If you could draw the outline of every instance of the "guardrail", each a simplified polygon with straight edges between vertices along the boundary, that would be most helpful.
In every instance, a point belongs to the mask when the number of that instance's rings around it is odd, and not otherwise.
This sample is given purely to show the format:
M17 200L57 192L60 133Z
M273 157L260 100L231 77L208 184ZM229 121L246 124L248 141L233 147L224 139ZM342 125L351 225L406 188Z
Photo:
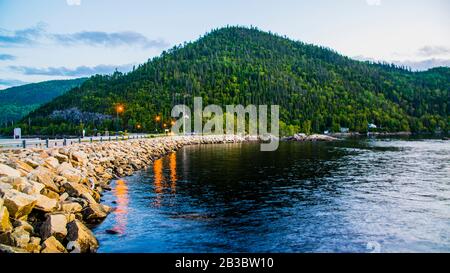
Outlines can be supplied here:
M0 149L17 148L25 148L32 147L39 148L62 147L69 145L76 144L74 143L91 142L118 141L124 140L149 138L158 136L162 135L156 135L145 134L141 135L115 136L100 136L80 138L74 138L52 139L19 139L8 141L4 141L0 142Z

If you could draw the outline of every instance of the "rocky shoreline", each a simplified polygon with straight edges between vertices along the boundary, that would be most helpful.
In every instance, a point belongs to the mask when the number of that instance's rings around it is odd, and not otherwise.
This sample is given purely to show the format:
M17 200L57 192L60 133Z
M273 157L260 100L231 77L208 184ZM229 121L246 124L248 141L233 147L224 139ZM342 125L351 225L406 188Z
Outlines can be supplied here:
M256 138L226 135L224 136L180 136L146 139L106 142L82 143L64 147L44 149L32 148L27 149L5 150L0 152L0 253L75 253L96 252L99 245L97 240L88 227L102 221L113 209L100 203L102 192L110 189L109 183L112 179L130 175L136 171L144 168L159 158L186 145L222 143L237 143L257 140Z
M335 141L340 140L337 138L332 136L317 134L307 135L302 133L298 133L293 136L287 137L280 139L283 141L288 141L307 142L322 142Z

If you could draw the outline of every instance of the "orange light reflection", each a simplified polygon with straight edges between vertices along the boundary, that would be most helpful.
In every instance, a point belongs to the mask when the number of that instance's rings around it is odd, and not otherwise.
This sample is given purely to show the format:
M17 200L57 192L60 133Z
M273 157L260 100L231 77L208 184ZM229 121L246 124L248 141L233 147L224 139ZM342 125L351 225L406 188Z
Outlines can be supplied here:
M176 153L171 153L169 157L170 176L171 180L171 189L172 193L176 193L176 188L177 174L176 163L177 165L176 158Z
M114 212L116 220L116 224L113 229L118 232L120 233L124 233L126 229L127 218L128 208L129 199L128 198L128 188L127 184L125 180L117 180L116 185L114 193L116 198L117 206L116 210Z

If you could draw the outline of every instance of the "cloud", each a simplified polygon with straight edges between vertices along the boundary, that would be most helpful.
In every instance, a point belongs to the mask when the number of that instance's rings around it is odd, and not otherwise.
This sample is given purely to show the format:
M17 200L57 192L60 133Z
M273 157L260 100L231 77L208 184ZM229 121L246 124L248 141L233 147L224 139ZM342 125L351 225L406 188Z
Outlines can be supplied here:
M381 0L366 0L366 3L370 6L380 6L381 4Z
M127 72L132 70L133 64L118 65L106 65L103 64L91 67L85 66L81 66L73 68L61 67L48 67L44 68L23 66L9 66L10 69L14 71L19 72L25 75L34 75L57 76L65 76L74 77L89 76L97 74L110 74L117 70L123 72Z
M2 61L15 60L16 58L17 57L9 54L0 54L0 61Z
M27 45L32 44L36 42L38 38L40 38L45 35L46 24L41 22L34 26L29 28L13 31L8 31L4 29L0 29L0 47Z
M35 26L26 29L11 31L0 29L0 47L7 47L26 46L38 43L46 39L46 40L60 45L67 46L83 45L111 47L128 46L138 46L144 48L163 48L170 45L162 39L153 40L148 38L142 34L133 31L113 32L91 31L84 31L66 34L56 34L48 33L46 30L47 25L44 23L40 23Z
M108 33L109 32L91 31L85 31L69 34L57 34L53 35L54 39L58 42L65 45L70 45L83 44L95 46L115 47L120 46L129 46L136 45L140 46L144 48L149 48L153 47L160 48L168 46L166 42L162 40L152 40L139 33L131 31L118 32L114 32Z
M66 0L67 5L72 6L80 6L81 4L81 0Z
M418 50L418 54L421 56L431 57L432 56L438 56L443 55L450 54L450 49L449 47L439 46L424 46Z

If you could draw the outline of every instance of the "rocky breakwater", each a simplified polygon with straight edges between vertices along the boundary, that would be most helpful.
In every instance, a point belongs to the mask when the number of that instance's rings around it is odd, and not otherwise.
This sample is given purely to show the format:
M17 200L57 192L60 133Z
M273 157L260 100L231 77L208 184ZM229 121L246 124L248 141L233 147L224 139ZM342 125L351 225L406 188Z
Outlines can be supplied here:
M282 141L292 141L305 142L332 141L336 141L340 139L331 136L318 134L307 135L302 133L298 133L300 134L296 134L293 136L282 138Z
M102 221L113 209L100 203L102 192L110 189L109 183L112 179L126 176L149 165L155 160L186 145L200 144L247 142L249 138L234 136L175 136L171 137L110 142L83 143L59 148L40 149L36 148L0 151L0 252L65 253L95 252L98 247L98 242L89 227Z

